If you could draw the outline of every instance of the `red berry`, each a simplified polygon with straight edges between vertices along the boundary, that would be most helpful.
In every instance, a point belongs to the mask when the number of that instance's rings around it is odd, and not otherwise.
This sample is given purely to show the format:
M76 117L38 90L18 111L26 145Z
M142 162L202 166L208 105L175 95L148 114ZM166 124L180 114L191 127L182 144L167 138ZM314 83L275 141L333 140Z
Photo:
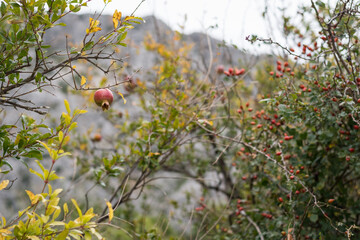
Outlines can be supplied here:
M283 198L281 197L279 197L278 200L279 202L283 202Z
M194 211L200 211L204 210L204 207L198 207L194 209L196 210Z
M239 69L241 70L235 69L235 75L240 75L244 73L245 71L245 69Z

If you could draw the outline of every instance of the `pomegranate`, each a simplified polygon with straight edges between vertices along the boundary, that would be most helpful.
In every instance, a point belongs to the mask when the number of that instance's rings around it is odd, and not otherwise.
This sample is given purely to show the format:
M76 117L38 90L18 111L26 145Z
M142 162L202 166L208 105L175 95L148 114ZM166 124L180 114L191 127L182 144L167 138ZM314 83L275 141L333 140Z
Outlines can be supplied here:
M224 73L224 66L223 65L219 65L216 70L218 74L220 74Z
M96 133L91 140L94 142L100 142L102 139L102 135L98 133Z
M102 107L103 111L108 110L108 109L113 101L113 95L111 91L109 89L105 88L106 89L100 89L95 92L94 96L94 100L97 105Z

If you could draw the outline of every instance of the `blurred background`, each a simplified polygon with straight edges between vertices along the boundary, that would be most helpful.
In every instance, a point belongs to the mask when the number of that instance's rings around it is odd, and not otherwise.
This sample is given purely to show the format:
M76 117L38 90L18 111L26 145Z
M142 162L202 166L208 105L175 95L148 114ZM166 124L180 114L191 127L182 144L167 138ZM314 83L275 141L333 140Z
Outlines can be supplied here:
M103 0L94 0L85 8L79 13L100 13L103 9L104 13L111 14L116 9L124 14L129 15L139 6L134 15L142 17L152 15L161 20L174 30L187 34L198 32L206 33L219 40L223 40L229 44L234 44L240 48L244 48L248 51L257 52L269 51L266 47L260 46L253 47L245 38L250 35L254 34L266 38L270 37L279 39L281 34L276 26L281 25L280 16L285 15L295 17L299 5L311 1L307 0L291 1L293 0L228 0L221 1L213 0L184 0L180 1L172 0L147 0L143 1L139 0L132 1L124 0L114 0L104 9L104 5ZM286 13L283 11L286 6ZM337 2L333 0L329 2Z

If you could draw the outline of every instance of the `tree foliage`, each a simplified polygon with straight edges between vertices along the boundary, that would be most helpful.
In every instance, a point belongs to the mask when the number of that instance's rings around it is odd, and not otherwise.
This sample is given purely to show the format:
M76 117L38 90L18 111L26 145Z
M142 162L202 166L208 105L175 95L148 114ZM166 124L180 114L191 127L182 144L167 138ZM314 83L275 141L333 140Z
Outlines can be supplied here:
M13 170L10 159L32 159L38 166L27 170L39 177L44 185L40 193L25 189L30 203L11 220L2 218L0 232L3 239L78 239L104 236L136 239L358 239L360 220L359 197L359 127L360 92L358 28L359 20L358 3L346 0L338 1L335 6L311 0L309 4L299 8L300 24L282 12L282 30L287 46L274 39L248 36L250 43L270 44L276 48L271 57L265 59L255 68L240 59L236 62L217 62L215 49L208 43L208 58L199 63L191 55L192 46L187 43L180 32L172 33L170 38L157 41L155 36L148 35L144 40L145 49L156 56L151 71L141 80L129 75L123 81L113 80L90 81L76 66L89 63L105 74L122 75L120 68L123 60L118 53L118 48L125 46L126 32L143 19L132 16L124 17L116 10L112 18L113 30L104 34L98 16L91 17L81 45L65 49L65 53L47 52L42 40L48 29L57 27L58 20L86 5L86 1L5 1L1 3L1 44L3 51L1 57L1 105L44 113L40 106L32 105L24 96L43 90L59 81L65 81L73 94L81 95L88 103L93 89L107 87L135 106L131 115L112 108L100 115L112 128L111 134L103 136L99 133L76 131L77 124L87 112L79 109L71 110L68 100L64 101L66 112L62 113L56 127L49 127L23 114L17 124L0 126L1 172L0 195L11 190L11 181L5 177ZM62 189L52 189L52 181L62 181L53 167L69 156L77 161L77 173L73 180L76 185L84 180L91 184L82 200L60 195ZM258 95L250 95L249 81L256 82ZM107 60L108 64L105 68L98 60ZM22 86L29 86L35 89L23 91ZM96 104L89 104L88 109L96 108ZM226 66L215 69L216 64ZM122 94L121 86L128 92Z

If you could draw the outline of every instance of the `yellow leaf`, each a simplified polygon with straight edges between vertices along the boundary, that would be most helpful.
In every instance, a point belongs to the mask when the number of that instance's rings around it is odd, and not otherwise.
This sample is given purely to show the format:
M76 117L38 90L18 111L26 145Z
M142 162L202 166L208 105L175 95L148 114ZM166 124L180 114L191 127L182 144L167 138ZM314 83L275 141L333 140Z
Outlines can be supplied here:
M66 125L69 125L71 123L71 119L70 115L64 112L62 114L62 118L63 118Z
M40 238L36 236L28 236L29 239L34 240L40 240Z
M58 135L59 139L59 141L60 143L63 139L64 135L62 131L59 131Z
M69 104L67 100L65 99L64 98L64 103L67 111L69 115L70 113L71 115L71 112Z
M118 20L113 18L113 23L114 29L116 29L118 25Z
M87 110L81 110L77 109L74 111L74 115L79 115L87 113Z
M121 15L122 15L120 11L119 13L116 9L113 15L112 21L113 21L114 28L115 30L118 26L119 20L121 23Z
M43 145L47 150L50 155L51 153L52 148L51 150L50 147L47 147L49 146L45 143L40 141L36 141L39 143Z
M118 93L122 98L124 102L124 104L126 104L126 100L123 95L122 93L118 92Z
M90 25L89 29L86 29L86 32L87 34L99 31L102 29L99 27L98 28L99 20L94 20L93 18L89 18L89 25Z
M2 219L2 226L6 226L6 222L7 222L5 217L0 218Z
M64 213L65 217L67 215L69 211L68 208L67 203L64 203L63 205Z
M15 140L14 144L17 145L18 145L19 142L21 137L20 134L18 134Z
M0 191L5 188L6 188L9 183L9 180L3 180L0 184Z
M76 69L76 65L73 65L72 68L75 69Z
M108 207L109 211L109 222L112 220L113 216L113 209L111 203L107 201L106 203Z
M85 77L83 76L81 76L81 85L82 85L86 84L86 80L87 81Z
M116 29L118 25L118 20L117 19L113 17L112 19L113 23L114 29Z
M125 17L124 21L128 21L136 18L133 16L128 16L126 17Z
M79 217L82 217L83 216L82 212L79 207L75 199L71 199L71 200L73 204L76 208L77 211L79 215Z
M3 239L7 239L5 238L1 238L1 237L5 236L2 234L10 235L12 232L7 229L0 229L0 238L2 240Z
M39 196L38 195L34 195L31 191L25 190L27 194L28 195L32 205L37 203L39 199Z

